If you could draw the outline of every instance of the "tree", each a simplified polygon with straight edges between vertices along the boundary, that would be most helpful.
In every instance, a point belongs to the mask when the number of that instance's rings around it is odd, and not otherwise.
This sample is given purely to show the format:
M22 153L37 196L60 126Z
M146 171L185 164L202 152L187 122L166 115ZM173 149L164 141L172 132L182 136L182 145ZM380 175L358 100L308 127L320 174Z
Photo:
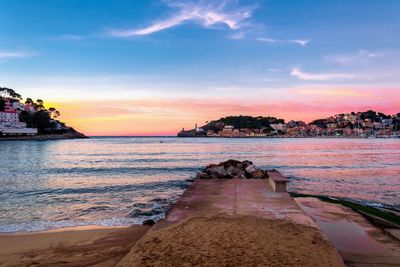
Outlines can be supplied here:
M378 111L378 116L383 119L389 119L392 117L389 115L387 115L383 113L379 112Z
M32 116L29 112L25 111L21 111L19 115L19 119L21 122L25 122L27 125L27 127L31 128L33 127L32 122Z
M0 97L9 98L18 100L22 99L21 95L15 92L13 89L4 87L0 87Z
M32 121L32 125L34 128L38 128L38 132L40 133L44 133L49 129L54 128L54 126L50 121L50 116L48 112L44 110L40 110L32 114L31 121Z
M61 115L60 112L53 107L49 108L48 110L51 118L53 119L57 118Z
M315 125L319 127L319 128L326 129L327 127L327 123L325 119L318 119L316 120L315 120L310 123L311 125Z
M37 111L41 111L45 110L44 104L43 100L39 99L38 98L34 104L34 106Z
M27 98L25 102L26 105L33 105L34 103L32 99L31 98Z
M41 98L33 102L32 98L27 98L24 105L29 105L34 107L34 111L30 112L23 110L19 110L19 121L26 123L28 128L37 128L39 134L55 133L59 133L64 130L56 129L58 124L65 127L65 124L59 121L52 121L60 116L60 112L56 108L52 107L47 110L44 106L44 102ZM6 103L5 98L11 102L18 102L22 99L21 95L17 93L12 89L8 88L0 87L0 111L4 110L4 109Z

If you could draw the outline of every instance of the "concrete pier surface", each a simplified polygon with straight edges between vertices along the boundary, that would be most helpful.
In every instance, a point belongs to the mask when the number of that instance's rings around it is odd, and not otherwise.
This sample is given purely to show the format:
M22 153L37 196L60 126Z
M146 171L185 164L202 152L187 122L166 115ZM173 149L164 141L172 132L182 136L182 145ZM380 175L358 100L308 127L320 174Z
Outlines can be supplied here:
M164 266L176 266L180 265L191 266L195 265L208 266L294 266L310 264L314 266L344 266L340 256L319 229L313 220L307 216L287 192L275 192L269 183L268 179L196 179L169 211L164 219L156 223L149 231L116 266ZM232 243L220 253L214 252L227 244ZM229 255L224 259L220 259L221 253ZM225 230L218 226L223 224L227 225ZM197 243L196 251L190 252ZM307 261L314 257L314 262ZM181 261L174 261L177 257ZM206 250L211 246L212 250ZM275 236L279 232L284 232ZM189 254L185 254L186 249Z
M296 223L317 227L313 220L305 214L287 192L274 192L268 182L268 179L210 179L208 180L196 179L193 183L184 193L178 201L169 211L165 219L157 223L151 230L159 229L194 216L223 214L230 215L246 215L255 216L259 218L274 219L281 219L290 220Z

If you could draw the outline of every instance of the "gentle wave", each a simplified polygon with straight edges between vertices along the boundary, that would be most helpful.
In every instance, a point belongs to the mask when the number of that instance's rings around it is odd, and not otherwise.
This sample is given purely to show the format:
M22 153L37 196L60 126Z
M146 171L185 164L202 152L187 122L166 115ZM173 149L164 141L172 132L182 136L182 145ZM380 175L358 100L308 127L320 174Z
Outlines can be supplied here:
M114 167L101 168L91 167L86 168L82 167L73 167L71 168L50 168L46 169L46 173L51 174L61 174L66 173L70 174L79 173L128 173L133 174L150 173L177 172L192 172L200 169L197 167Z
M377 140L365 139L243 139L155 137L145 138L110 137L79 140L68 140L41 142L3 142L0 148L0 203L0 232L31 231L82 225L126 225L140 223L145 219L152 218L156 220L162 217L190 183L185 181L206 165L233 158L250 160L260 167L267 169L276 168L289 177L288 189L294 192L337 197L349 199L365 204L380 207L400 209L400 139Z
M51 195L57 195L80 194L85 194L89 193L94 194L100 194L105 192L109 193L113 193L133 191L141 191L155 189L161 190L164 189L174 189L172 188L183 189L188 186L188 182L180 180L172 180L165 182L150 182L141 184L137 184L129 185L130 184L122 185L118 185L99 187L72 188L56 188L40 190L22 191L10 191L6 192L10 195L14 194L18 197L25 196Z

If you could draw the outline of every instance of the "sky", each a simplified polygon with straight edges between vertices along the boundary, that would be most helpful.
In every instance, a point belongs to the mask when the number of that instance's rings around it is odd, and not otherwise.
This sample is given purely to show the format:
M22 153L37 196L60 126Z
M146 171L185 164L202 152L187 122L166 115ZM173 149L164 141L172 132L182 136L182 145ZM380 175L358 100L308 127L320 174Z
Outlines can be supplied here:
M390 114L400 113L400 4L399 0L278 0L172 1L53 0L0 0L0 86L13 88L25 97L42 98L48 106L58 107L63 121L88 135L175 135L181 128L190 129L197 123L201 125L208 121L230 115L253 115L274 116L288 120L302 120L307 122L339 113L372 109Z

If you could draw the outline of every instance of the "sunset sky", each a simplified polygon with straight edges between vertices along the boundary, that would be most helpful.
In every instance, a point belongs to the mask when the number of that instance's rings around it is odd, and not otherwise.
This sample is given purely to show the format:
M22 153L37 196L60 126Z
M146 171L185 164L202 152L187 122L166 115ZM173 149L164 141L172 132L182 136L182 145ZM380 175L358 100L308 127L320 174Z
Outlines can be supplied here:
M0 86L13 88L25 97L42 98L49 105L58 107L63 121L88 135L173 135L183 127L192 129L196 122L201 125L206 121L229 115L270 115L282 118L308 121L337 113L373 109L392 114L400 112L400 0L357 0L239 1L184 1L38 0L1 0L0 5Z

